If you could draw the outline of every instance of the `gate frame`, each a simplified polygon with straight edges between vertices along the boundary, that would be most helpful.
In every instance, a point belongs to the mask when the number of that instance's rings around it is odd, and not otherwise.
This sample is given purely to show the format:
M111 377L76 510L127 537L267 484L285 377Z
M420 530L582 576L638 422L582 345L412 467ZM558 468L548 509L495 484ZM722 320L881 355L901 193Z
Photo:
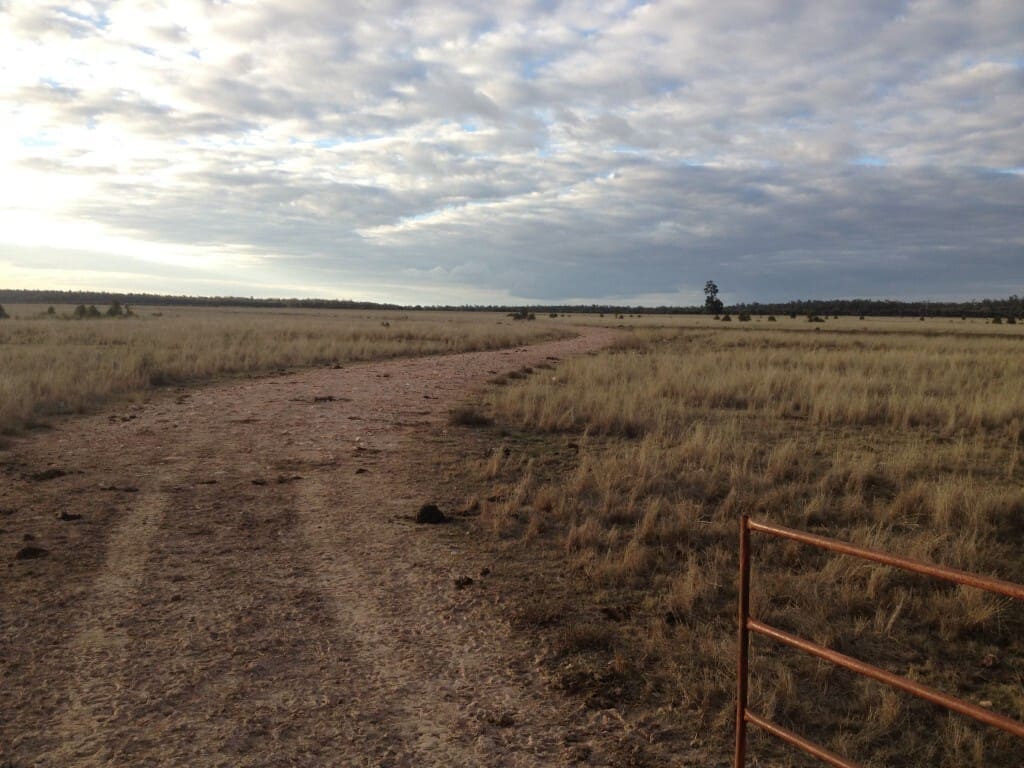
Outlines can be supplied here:
M838 768L862 768L858 764L832 753L824 747L754 713L748 707L749 652L750 632L760 634L846 669L881 682L1024 739L1024 724L924 685L853 658L771 626L749 616L749 600L751 573L750 532L755 531L841 554L848 555L1024 601L1024 586L1018 584L857 546L843 541L770 524L752 521L747 514L740 520L737 679L734 768L745 768L747 724L754 725L822 761Z

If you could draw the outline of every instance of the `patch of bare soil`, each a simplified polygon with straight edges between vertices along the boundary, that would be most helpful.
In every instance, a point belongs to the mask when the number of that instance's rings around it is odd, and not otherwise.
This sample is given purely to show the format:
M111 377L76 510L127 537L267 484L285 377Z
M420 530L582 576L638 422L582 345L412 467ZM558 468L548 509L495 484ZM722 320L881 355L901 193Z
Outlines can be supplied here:
M457 492L438 490L436 453L446 445L450 410L495 373L600 348L613 336L607 329L585 329L580 337L520 349L372 363L210 386L63 423L56 429L15 440L0 458L0 766L466 766L619 765L628 730L613 708L586 707L546 683L528 636L511 632L502 597L488 573L493 563L456 509ZM423 503L436 502L450 521L435 526L415 523Z

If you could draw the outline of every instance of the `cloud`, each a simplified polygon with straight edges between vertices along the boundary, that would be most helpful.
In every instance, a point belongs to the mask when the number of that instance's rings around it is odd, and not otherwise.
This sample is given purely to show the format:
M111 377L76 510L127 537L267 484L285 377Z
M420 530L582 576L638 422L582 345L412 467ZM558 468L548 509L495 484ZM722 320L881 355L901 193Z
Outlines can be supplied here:
M209 279L274 293L274 286L319 286L342 297L355 286L377 298L483 296L544 301L698 296L705 279L717 279L727 299L774 299L812 296L970 296L1023 290L1024 238L1019 213L1024 207L1024 148L1019 134L1024 105L1024 6L1012 1L832 4L752 1L744 3L512 2L487 10L475 4L282 2L255 3L113 1L69 4L7 3L0 24L0 102L10 118L0 132L0 170L10 182L0 199L13 221L52 222L36 232L0 233L0 249L53 249L56 235L81 224L97 238L88 253L113 240L137 269L111 263L111 271L137 276L140 291L172 285L146 255L171 250L223 255L224 271ZM22 265L17 280L31 283L31 268Z

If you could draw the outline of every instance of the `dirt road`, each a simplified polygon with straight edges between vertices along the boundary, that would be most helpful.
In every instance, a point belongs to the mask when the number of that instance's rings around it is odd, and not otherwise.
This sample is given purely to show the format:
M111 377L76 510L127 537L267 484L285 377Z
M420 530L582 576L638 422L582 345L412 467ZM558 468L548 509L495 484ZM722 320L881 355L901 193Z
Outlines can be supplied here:
M612 764L604 736L617 726L603 713L581 709L544 686L528 643L513 636L482 571L487 558L469 543L469 526L416 526L409 517L436 494L431 448L444 435L449 410L494 373L598 348L609 340L611 331L590 328L580 338L513 350L373 363L219 384L152 397L150 402L67 421L54 430L18 439L0 459L0 766L506 766ZM470 575L475 583L459 590L453 580Z

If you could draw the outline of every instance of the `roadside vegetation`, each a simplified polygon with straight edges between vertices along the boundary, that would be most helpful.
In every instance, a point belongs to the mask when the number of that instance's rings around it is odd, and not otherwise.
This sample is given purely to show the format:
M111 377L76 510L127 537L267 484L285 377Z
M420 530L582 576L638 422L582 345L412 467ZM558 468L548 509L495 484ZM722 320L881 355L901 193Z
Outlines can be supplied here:
M571 331L552 322L516 323L500 315L447 313L327 310L288 310L126 307L116 302L110 308L7 305L11 318L0 324L0 433L11 433L53 415L84 412L115 397L143 393L157 386L201 383L221 376L265 374L285 369L406 356L500 348L563 335Z
M685 328L634 328L613 351L494 381L474 419L463 413L460 423L474 424L493 445L474 471L482 485L479 523L524 583L514 623L548 638L546 663L554 680L595 707L622 710L652 745L634 764L653 764L696 744L710 759L729 756L734 714L737 541L740 514L930 561L1024 583L1024 334L911 332L941 322L875 321L880 332L858 330L859 321L843 321L845 332L823 331L801 320L724 326L706 317ZM876 565L754 535L753 615L771 624L1014 717L1024 720L1024 607L975 590L945 585ZM1018 766L1021 745L1015 739L757 637L753 640L751 708L856 760L872 766ZM752 730L752 757L773 765L817 765Z

